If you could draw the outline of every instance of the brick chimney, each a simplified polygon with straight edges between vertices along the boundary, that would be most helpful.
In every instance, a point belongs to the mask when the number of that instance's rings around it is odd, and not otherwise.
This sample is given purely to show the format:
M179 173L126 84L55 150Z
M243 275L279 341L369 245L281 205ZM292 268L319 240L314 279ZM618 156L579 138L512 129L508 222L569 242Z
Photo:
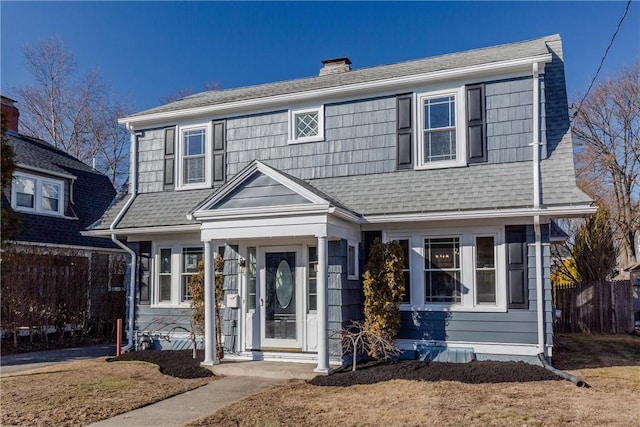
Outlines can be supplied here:
M19 110L15 105L16 101L1 95L1 114L6 120L7 126L7 130L15 131L17 134L18 130Z
M322 63L324 66L320 69L319 76L347 72L351 70L350 66L351 62L347 57L338 58L323 60Z

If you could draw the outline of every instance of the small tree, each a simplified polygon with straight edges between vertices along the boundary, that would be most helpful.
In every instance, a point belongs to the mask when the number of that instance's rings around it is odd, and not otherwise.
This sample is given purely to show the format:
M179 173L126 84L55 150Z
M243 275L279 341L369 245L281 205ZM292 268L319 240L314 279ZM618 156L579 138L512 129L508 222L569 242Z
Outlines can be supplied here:
M14 152L13 148L9 143L6 136L7 125L5 116L0 116L1 124L1 145L0 149L1 167L0 165L2 191L8 190L11 186L14 171L16 167L14 157ZM12 209L9 205L5 206L3 205L1 209L1 230L0 234L3 243L7 240L11 239L13 235L19 231L21 226L21 218L19 214Z
M191 305L193 309L191 320L191 336L193 347L193 358L197 359L197 345L196 336L204 334L205 322L204 280L204 262L200 261L198 264L198 272L192 278L189 284L189 292L191 296Z
M364 275L363 287L365 300L364 305L365 328L381 334L392 340L396 336L401 324L399 305L402 301L405 291L403 268L404 256L401 246L396 242L383 243L377 239L372 246ZM379 353L375 346L369 350L371 356L377 358Z
M616 266L616 251L614 245L614 235L608 210L604 205L600 205L596 213L592 216L586 219L584 224L578 228L572 251L573 258L575 262L577 272L582 281L589 282L607 280L614 273Z
M215 281L214 279L215 293L216 319L215 325L216 325L216 353L218 361L224 359L224 349L222 343L222 324L221 307L224 297L224 277L223 273L224 267L224 260L223 256L219 255L214 259Z
M191 331L193 343L193 359L197 358L196 351L196 335L203 335L205 328L204 274L204 261L200 261L198 265L198 272L193 277L189 285L189 290L191 297L191 305L193 309L191 321ZM223 271L224 267L224 258L219 255L214 261L215 278L214 282L215 290L216 322L216 355L219 361L224 357L224 349L221 341L222 335L222 330L221 325L222 317L220 311L224 296L224 291L223 287L224 281Z

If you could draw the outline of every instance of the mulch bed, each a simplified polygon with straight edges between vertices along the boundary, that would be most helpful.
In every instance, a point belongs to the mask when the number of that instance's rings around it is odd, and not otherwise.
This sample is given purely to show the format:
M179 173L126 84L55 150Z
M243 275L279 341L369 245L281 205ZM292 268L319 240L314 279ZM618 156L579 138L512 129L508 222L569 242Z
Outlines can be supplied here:
M542 367L520 362L475 361L468 363L423 362L412 360L404 360L400 361L380 362L370 362L359 364L356 371L352 372L349 368L328 376L318 376L308 382L318 386L337 386L344 387L359 384L371 384L396 379L423 381L455 381L474 384L484 383L521 382L555 380L561 380L561 378Z
M468 363L423 362L412 360L402 360L400 361L372 361L358 364L357 370L353 373L350 368L343 369L328 376L317 376L308 383L320 386L338 386L343 387L359 384L371 384L396 379L423 381L455 381L472 384L487 383L541 381L552 380L561 380L561 378L541 367L519 362L476 361ZM214 376L211 371L200 366L204 353L199 350L198 359L192 359L192 350L145 350L125 353L119 357L106 359L110 362L125 361L144 361L158 365L161 373L180 378L198 378Z
M201 378L214 376L213 372L201 366L200 365L204 355L202 351L198 351L198 358L194 359L192 356L192 350L143 350L125 353L118 357L110 358L106 360L110 362L125 361L142 361L152 363L158 365L161 373L179 378Z

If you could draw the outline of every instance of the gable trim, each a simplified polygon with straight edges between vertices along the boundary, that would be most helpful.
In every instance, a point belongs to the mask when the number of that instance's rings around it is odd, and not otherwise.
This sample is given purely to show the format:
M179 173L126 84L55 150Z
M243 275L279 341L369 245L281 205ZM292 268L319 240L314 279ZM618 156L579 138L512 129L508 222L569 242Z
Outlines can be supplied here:
M205 219L215 217L217 218L230 215L237 215L250 214L255 215L259 213L277 213L294 211L297 212L305 212L309 210L316 210L321 209L325 212L329 209L330 203L326 200L270 167L259 161L255 160L240 172L225 186L217 193L210 198L199 205L191 214L186 217L189 219ZM261 173L306 199L310 201L312 205L301 204L281 206L274 206L255 208L238 208L211 210L212 207L229 196L251 177L256 173Z
M63 173L50 170L29 165L22 163L16 163L16 172L19 172L19 169L23 169L27 170L41 174L49 175L72 180L77 180L77 177L73 175Z

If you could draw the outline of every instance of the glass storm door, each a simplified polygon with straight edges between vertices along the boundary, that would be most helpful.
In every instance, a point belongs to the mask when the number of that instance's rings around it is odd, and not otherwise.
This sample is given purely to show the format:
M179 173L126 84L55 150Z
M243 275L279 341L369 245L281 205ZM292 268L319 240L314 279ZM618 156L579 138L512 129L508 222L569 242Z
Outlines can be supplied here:
M300 330L299 319L300 311L298 302L299 298L296 262L297 253L293 251L274 252L265 252L264 277L264 287L262 313L262 335L263 347L282 348L300 348Z

